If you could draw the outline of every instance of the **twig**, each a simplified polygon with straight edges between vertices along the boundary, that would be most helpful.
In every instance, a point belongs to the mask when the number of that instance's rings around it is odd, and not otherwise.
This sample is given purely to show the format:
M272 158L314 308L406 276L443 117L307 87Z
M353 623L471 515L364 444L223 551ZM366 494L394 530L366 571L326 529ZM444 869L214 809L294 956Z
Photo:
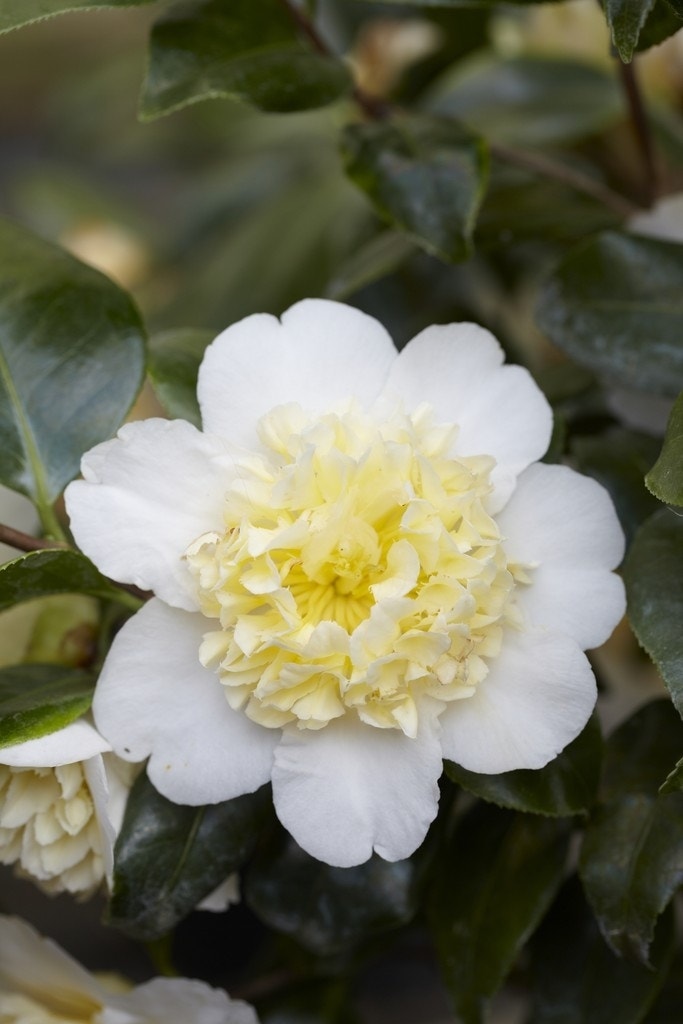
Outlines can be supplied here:
M19 550L26 552L49 549L61 549L69 547L64 541L45 538L37 538L29 535L4 524L0 524L0 542L4 543Z
M627 218L641 211L641 208L601 183L564 163L555 160L539 152L522 151L494 142L489 142L490 153L500 160L537 173L545 177L553 179L595 199L611 210L620 218Z
M658 193L658 173L650 127L638 83L633 63L625 63L619 59L619 70L623 88L626 96L630 118L636 142L641 158L643 170L642 196L645 203L649 208L654 202Z
M306 38L316 52L323 56L337 58L336 54L318 31L312 20L308 18L302 10L289 0L281 0L281 2L301 32ZM390 105L383 100L368 94L355 84L352 90L352 96L355 102L371 120L382 120L387 118L391 111Z

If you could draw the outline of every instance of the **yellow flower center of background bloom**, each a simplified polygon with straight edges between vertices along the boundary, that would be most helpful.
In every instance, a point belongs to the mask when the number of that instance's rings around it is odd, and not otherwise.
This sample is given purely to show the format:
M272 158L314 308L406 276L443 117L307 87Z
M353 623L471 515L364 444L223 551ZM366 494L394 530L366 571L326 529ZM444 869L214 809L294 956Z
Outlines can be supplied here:
M490 456L453 457L456 426L435 424L428 405L408 415L397 409L379 420L351 403L343 410L311 419L296 405L278 406L258 423L264 450L238 462L238 477L226 496L224 532L201 535L184 554L196 581L201 611L219 625L205 636L200 652L202 664L216 666L230 703L260 724L274 728L295 720L301 728L318 729L349 711L368 724L416 736L420 696L426 695L444 702L469 697L488 672L486 661L498 654L504 626L520 620L513 599L515 582L529 582L522 569L508 563L497 524L485 509L494 461Z
M0 765L0 863L17 865L20 871L29 875L47 892L88 893L100 884L104 876L101 835L94 810L92 797L79 762L52 768L23 768Z

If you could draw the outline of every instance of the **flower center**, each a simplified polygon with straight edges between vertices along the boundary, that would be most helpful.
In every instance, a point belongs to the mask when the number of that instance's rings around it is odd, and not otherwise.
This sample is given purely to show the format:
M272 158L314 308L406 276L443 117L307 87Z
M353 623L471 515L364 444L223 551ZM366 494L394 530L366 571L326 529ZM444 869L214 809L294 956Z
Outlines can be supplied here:
M19 870L29 874L46 892L91 892L104 878L101 835L94 811L92 798L80 762L52 768L22 768L0 765L0 864L16 863Z
M458 428L434 423L430 407L422 406L409 415L397 410L379 419L352 404L318 418L307 418L298 405L278 406L258 423L264 450L240 461L237 479L226 496L223 532L202 535L184 555L195 578L202 612L219 626L205 636L199 655L203 664L216 666L230 703L264 726L277 727L295 720L301 728L318 729L349 711L373 726L399 728L412 737L417 733L419 700L422 694L445 702L470 696L488 671L485 660L498 654L503 626L520 621L513 599L514 582L529 582L522 569L508 563L497 525L485 508L494 460L489 456L455 457L451 454Z

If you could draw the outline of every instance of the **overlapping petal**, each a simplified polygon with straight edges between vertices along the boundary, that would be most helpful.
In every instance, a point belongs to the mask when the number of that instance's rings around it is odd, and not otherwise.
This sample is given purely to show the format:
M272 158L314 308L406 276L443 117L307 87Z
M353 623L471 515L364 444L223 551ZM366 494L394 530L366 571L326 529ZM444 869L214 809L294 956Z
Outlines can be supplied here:
M365 862L375 852L387 860L394 861L408 857L421 843L438 808L438 781L442 768L437 702L425 700L420 719L420 730L414 740L393 729L376 729L349 718L335 720L319 732L312 733L288 727L276 752L273 773L273 796L278 817L300 845L313 856L334 866L347 867Z
M214 673L200 665L198 651L207 622L202 616L173 609L153 598L124 626L115 639L98 682L93 708L97 723L122 759L139 762L149 756L148 775L158 791L176 802L193 805L220 802L256 789L270 778L273 749L279 737L276 731L260 728L229 707L223 690Z
M624 583L611 570L618 566L624 554L624 537L610 497L599 483L564 466L537 464L526 470L519 480L517 490L498 518L509 558L533 565L531 586L519 588L517 600L530 624L569 634L583 650L596 647L607 639L625 611Z
M252 449L258 446L257 419L276 405L297 402L307 411L318 413L326 411L337 402L355 396L363 405L369 405L379 393L396 356L396 350L388 333L376 320L354 308L327 300L309 299L295 304L278 319L265 314L250 316L225 330L207 349L199 372L198 393L204 429Z
M544 766L581 732L592 712L597 694L595 680L588 660L575 642L567 636L539 630L519 632L509 631L499 656L491 663L489 675L470 698L447 706L441 717L443 756L472 771L493 774L523 768L536 769Z
M454 453L461 455L491 455L498 463L491 474L496 490L489 503L490 511L499 511L514 488L517 476L529 465L543 456L549 444L552 428L552 414L546 399L527 371L521 367L503 365L504 354L496 339L486 330L473 323L428 327L407 344L395 360L385 387L385 395L401 397L407 408L413 408L426 401L434 407L437 421L457 424L459 429Z
M184 421L148 420L124 425L116 438L94 447L82 460L83 480L71 483L64 494L72 528L80 547L109 578L153 591L171 606L196 610L191 581L181 554L198 535L220 526L226 489L234 475L234 460L229 446L221 439L206 435Z

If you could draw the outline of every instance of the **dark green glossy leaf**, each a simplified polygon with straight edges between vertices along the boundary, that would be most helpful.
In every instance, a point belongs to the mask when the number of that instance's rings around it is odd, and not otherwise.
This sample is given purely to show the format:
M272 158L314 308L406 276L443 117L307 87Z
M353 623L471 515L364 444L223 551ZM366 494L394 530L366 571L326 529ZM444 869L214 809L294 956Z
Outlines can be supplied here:
M201 427L201 417L196 395L198 371L205 349L215 336L215 332L196 329L177 329L157 333L149 339L149 373L156 396L171 416L187 420Z
M258 916L269 926L294 938L306 948L323 955L332 954L352 947L373 934L397 927L411 919L417 909L416 868L411 860L390 863L374 855L366 863L350 868L333 867L315 860L288 838L262 854L248 872L244 887L245 899Z
M91 704L95 680L85 672L57 665L33 664L12 666L0 669L0 748L40 737L61 729L87 712Z
M654 0L604 0L605 11L612 35L613 41L621 59L625 62L630 62L639 40L640 35L650 12L654 4Z
M647 435L624 429L612 429L607 432L592 436L578 436L572 441L571 453L576 458L580 471L596 479L609 491L616 508L623 529L629 541L633 539L639 527L660 506L644 485L644 476L656 455L658 448L657 440Z
M679 713L683 716L683 595L683 518L671 510L661 509L645 522L638 533L625 561L624 572L627 594L629 619L640 644L648 653L659 670Z
M604 942L576 878L572 878L563 888L558 899L531 942L534 1003L529 1024L640 1024L666 979L676 942L673 914L668 910L660 921L652 948L652 970L616 956ZM666 1024L674 1024L672 1017Z
M494 995L512 966L517 955L544 915L562 881L569 838L569 828L565 822L544 818L518 815L479 803L461 819L430 870L434 878L428 909L429 919L444 979L453 999L460 1020L465 1024L481 1024L487 999Z
M58 594L83 594L107 600L113 600L137 608L139 604L133 597L113 584L99 572L87 558L78 552L70 550L51 549L28 553L0 567L0 612L23 601Z
M657 461L645 478L646 485L652 493L662 501L675 505L683 505L683 391L677 398L670 416L662 450Z
M683 750L683 724L668 700L659 700L646 705L622 725L607 742L600 804L588 824L581 853L580 872L588 899L595 913L604 936L616 953L634 958L644 964L649 963L649 951L657 919L683 881L683 792L659 794L660 785Z
M483 775L471 772L451 762L444 762L447 776L476 796L499 806L530 813L562 817L586 812L593 803L599 780L602 744L600 728L596 719L592 718L580 736L572 743L552 762L540 770L517 770L495 775Z
M683 28L683 5L679 5L679 11L674 10L674 3L670 3L666 0L656 0L640 33L637 50L641 52L659 44Z
M139 389L144 373L144 331L137 312L128 296L104 276L51 245L8 222L0 222L0 481L32 497L44 515L67 482L77 474L82 453L114 433L125 417Z
M343 980L330 979L306 981L284 991L279 990L270 997L258 1002L258 1013L260 1024L361 1024L361 1020L349 1002Z
M174 5L152 29L148 72L141 98L141 117L150 119L166 114L200 100L226 98L242 100L266 111L283 112L310 109L331 103L350 90L351 80L346 66L339 60L313 51L300 39L295 22L279 0L229 0L195 0Z
M613 232L606 232L572 249L543 288L537 312L538 324L551 340L581 364L638 389L675 396L683 387L683 350L680 327L683 310L683 245Z
M447 261L457 261L466 258L479 207L486 187L488 160L485 145L480 139L446 119L424 116L410 116L387 122L348 125L342 136L342 152L347 174L367 195L379 214L405 233L429 253Z
M481 135L501 143L509 143L519 147L556 144L582 138L602 130L623 116L623 101L615 78L599 69L576 61L526 56L504 60L478 56L462 64L458 64L437 82L430 105L440 114L458 119Z
M129 796L122 829L116 844L114 886L109 911L109 922L137 939L152 940L166 933L247 859L255 845L262 816L269 801L265 789L219 804L202 807L180 806L170 802L155 790L143 773L136 782Z
M0 0L0 33L62 13L93 9L143 6L157 1L155 0Z

